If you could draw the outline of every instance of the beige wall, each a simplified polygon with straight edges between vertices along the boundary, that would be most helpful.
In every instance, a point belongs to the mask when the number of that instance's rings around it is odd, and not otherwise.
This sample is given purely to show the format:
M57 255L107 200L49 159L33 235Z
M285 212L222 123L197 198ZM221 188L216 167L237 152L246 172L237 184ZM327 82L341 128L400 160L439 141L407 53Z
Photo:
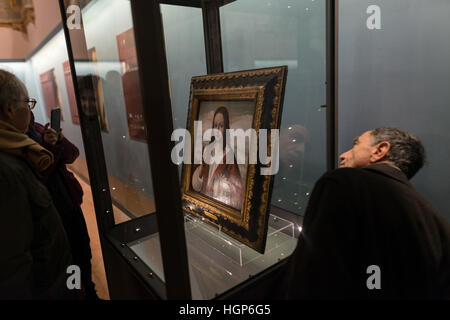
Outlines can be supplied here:
M7 28L0 28L0 59L25 59L47 36L61 21L58 0L33 0L36 17L35 24L29 24L27 28L28 34L26 35L20 32Z

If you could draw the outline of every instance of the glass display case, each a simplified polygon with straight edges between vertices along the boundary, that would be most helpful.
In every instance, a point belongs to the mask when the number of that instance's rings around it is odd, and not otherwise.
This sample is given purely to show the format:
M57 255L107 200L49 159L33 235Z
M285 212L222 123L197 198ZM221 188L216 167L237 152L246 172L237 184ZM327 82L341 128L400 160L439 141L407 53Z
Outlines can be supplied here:
M326 33L328 0L262 1L257 0L217 1L60 0L70 64L65 65L65 74L73 80L73 95L78 108L72 111L81 127L86 156L86 165L92 190L111 299L209 299L239 296L250 280L255 281L283 264L296 247L305 208L314 183L326 169L330 151L327 147L327 92L327 38ZM274 177L272 196L269 200L265 253L258 252L223 231L223 226L182 210L181 185L181 166L172 161L171 155L173 148L172 131L187 128L191 94L191 78L199 76L281 66L288 66L287 87L281 116L280 145L280 169ZM117 211L128 219L117 219Z

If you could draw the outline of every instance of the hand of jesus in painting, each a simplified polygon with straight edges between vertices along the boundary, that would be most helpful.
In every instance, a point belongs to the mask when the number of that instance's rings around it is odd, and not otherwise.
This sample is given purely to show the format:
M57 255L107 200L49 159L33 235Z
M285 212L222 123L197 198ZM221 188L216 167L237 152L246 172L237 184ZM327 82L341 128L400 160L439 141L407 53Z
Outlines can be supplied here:
M200 168L199 178L202 179L203 177L203 168L204 164L203 163L199 166Z

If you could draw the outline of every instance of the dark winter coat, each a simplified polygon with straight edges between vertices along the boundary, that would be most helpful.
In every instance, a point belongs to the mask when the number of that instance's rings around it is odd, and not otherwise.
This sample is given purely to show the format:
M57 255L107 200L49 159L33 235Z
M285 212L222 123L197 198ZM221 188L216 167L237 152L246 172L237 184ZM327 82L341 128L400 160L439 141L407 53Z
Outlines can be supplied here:
M63 298L67 266L71 266L71 257L69 244L62 223L46 188L40 183L27 163L21 158L0 151L0 290L0 299L18 299Z
M428 202L417 193L404 174L399 170L386 164L375 164L363 169L339 169L326 174L318 181L311 196L303 224L303 230L296 249L283 272L284 282L277 284L283 299L312 299L321 298L342 299L346 298L367 299L415 298L436 299L450 298L450 224L434 210ZM379 266L379 273L368 267ZM376 289L377 279L377 272L380 286Z

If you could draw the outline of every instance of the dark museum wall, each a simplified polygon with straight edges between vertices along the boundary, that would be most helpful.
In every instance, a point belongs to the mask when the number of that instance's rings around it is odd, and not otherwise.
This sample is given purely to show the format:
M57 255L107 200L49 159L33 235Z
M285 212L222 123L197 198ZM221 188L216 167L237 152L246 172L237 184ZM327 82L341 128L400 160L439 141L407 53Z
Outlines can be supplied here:
M353 138L368 129L384 126L392 126L402 128L416 134L424 143L428 156L428 163L412 181L419 192L444 216L450 221L450 202L448 196L450 192L450 133L449 129L450 109L450 23L448 19L450 15L450 6L448 0L378 0L374 1L360 0L341 0L339 7L339 133L340 153L350 148ZM378 5L380 9L381 29L369 30L366 24L371 15L365 12L370 5Z

